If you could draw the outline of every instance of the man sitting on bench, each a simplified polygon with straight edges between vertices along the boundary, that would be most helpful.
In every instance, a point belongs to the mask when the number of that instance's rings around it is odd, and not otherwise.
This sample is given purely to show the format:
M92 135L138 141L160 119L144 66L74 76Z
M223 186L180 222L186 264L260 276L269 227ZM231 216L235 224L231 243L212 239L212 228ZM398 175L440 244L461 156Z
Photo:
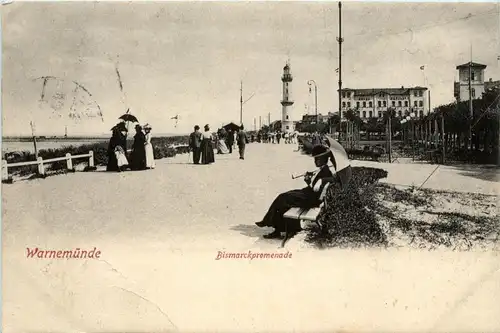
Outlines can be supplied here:
M320 169L314 172L307 172L303 178L307 185L305 188L293 190L278 195L272 204L261 222L255 224L260 227L273 227L275 230L271 233L263 237L269 239L281 238L281 232L285 232L285 220L283 216L291 207L307 208L320 207L320 195L324 187L328 183L333 182L340 183L337 177L332 174L328 165L328 161L331 160L334 167L336 170L336 163L333 155L329 148L321 145L313 146L312 155L314 157L315 165ZM300 231L300 222L297 230L291 230L292 233ZM292 229L289 226L288 230Z

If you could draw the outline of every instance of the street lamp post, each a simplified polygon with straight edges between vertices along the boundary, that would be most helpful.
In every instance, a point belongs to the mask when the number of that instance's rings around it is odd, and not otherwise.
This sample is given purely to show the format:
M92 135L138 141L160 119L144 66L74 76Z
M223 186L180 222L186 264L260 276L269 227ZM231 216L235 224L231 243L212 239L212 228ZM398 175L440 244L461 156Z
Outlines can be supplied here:
M405 127L406 120L404 117L400 122L402 126L402 132L403 146L407 145L406 144L407 135L405 135L405 133L406 125Z
M317 85L315 81L314 80L310 80L306 83L309 85L309 92L311 92L311 84L314 84L315 92L315 107L316 123L316 127L317 129L318 121L317 98Z
M412 153L412 161L416 160L415 159L415 155L414 139L414 119L416 115L413 111L410 115L406 117L406 120L410 122L411 134Z

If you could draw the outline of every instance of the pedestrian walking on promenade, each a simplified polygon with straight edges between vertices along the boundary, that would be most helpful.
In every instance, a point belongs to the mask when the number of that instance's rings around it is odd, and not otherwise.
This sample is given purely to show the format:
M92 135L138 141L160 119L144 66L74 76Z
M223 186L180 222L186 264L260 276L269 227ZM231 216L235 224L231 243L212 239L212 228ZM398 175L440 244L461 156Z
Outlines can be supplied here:
M214 146L214 142L212 134L210 131L209 125L208 124L204 126L204 130L205 130L202 135L201 150L201 160L202 164L210 164L215 162Z
M198 130L201 128L198 125L194 126L194 132L191 133L189 139L189 145L190 149L193 153L193 163L195 164L199 164L201 155L201 151L202 133Z
M146 148L145 150L146 138L144 134L140 125L135 126L136 133L134 137L134 142L132 148L131 156L130 161L131 159L131 166L130 164L132 170L146 170Z
M248 138L246 132L244 131L244 127L245 126L241 125L237 135L237 142L239 150L240 159L243 160L244 160L245 150L246 145L248 142Z
M151 142L152 136L151 132L152 128L149 124L145 124L147 125L144 125L145 137L145 142L146 162L146 168L149 169L153 169L155 168L155 164L153 147Z

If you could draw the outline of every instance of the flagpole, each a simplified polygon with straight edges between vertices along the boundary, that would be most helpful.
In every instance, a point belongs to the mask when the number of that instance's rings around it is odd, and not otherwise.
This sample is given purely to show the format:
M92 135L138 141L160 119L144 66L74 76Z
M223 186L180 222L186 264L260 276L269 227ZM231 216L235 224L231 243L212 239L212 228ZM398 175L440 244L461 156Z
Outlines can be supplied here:
M339 13L339 37L337 38L339 50L339 56L338 61L339 59L338 65L339 63L338 72L339 77L338 84L339 88L338 95L338 100L339 116L343 115L342 114L341 109L341 101L342 79L342 74L341 70L342 62L342 44L343 40L342 35L342 24L341 17L342 5L340 1L339 1L338 5Z

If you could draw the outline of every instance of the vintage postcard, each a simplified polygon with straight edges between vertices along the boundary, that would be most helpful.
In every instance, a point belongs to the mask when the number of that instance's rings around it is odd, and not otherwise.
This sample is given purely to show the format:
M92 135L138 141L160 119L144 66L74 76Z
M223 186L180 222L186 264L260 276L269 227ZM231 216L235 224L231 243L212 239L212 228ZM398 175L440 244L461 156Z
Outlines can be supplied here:
M144 1L3 1L1 14L2 200L2 331L6 333L49 332L500 332L500 149L500 3L309 1L148 2Z

